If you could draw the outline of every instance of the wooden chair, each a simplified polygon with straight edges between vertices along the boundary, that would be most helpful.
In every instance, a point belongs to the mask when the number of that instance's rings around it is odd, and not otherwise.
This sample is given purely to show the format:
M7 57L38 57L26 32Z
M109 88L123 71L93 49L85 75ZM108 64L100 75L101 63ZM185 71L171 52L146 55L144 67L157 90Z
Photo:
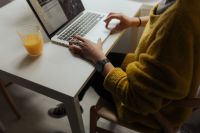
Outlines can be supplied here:
M0 133L5 133L5 128L2 122L0 120Z
M95 132L104 133L114 133L112 132L97 126L97 121L98 123L99 118L103 118L116 124L118 124L127 128L131 129L131 126L128 125L119 121L116 115L116 113L111 106L102 99L100 98L97 103L97 104L91 107L90 112L90 133L97 133ZM176 106L179 107L183 108L188 107L186 108L190 107L194 109L196 109L200 107L200 97L195 98L187 99L176 101L174 101L174 104L178 105ZM158 112L154 114L154 115L157 120L161 125L166 133L176 133L176 131L171 124L161 113Z
M10 85L9 83L6 87L4 84L0 79L0 89L3 95L8 103L15 114L18 120L19 119L21 118L21 115L17 108L15 103L14 103L12 98L9 94L6 88L9 84Z

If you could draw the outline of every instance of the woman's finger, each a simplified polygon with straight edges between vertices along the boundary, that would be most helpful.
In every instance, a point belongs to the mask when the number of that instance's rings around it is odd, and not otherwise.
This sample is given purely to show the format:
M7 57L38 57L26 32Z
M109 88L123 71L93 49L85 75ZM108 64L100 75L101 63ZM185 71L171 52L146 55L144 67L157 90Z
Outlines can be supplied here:
M106 19L107 18L114 15L116 16L117 14L119 17L120 13L117 13L111 12L107 15Z
M97 42L97 43L102 45L102 41L100 37Z
M114 12L110 12L108 15L108 16L110 15L117 14Z
M97 42L97 46L101 49L102 49L102 45L103 45L101 38L99 38Z
M78 55L82 53L81 51L81 47L76 45L73 45L73 44L69 46L69 49L72 53L77 54L78 54Z
M115 16L116 15L112 16L111 16L105 19L104 21L106 24L105 28L106 27L107 29L110 22L112 19L116 19L120 20L121 17L117 15Z
M78 35L76 35L73 37L79 40L79 41L86 42L89 40L85 38Z
M111 30L111 34L115 33L121 30L121 28L122 28L120 24L117 24L119 25L115 25L117 26Z
M107 23L108 22L113 19L119 19L120 21L121 16L119 15L113 15L109 16L103 21Z
M111 12L105 17L107 18L114 14L115 13Z

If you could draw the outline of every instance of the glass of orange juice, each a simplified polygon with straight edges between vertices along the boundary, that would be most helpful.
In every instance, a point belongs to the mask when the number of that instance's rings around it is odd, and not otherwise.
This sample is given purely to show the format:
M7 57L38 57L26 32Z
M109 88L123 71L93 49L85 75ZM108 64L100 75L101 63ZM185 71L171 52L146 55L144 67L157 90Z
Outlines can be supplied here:
M30 56L38 56L42 54L43 50L43 39L39 26L25 26L19 29L18 33L20 37L23 42L23 44L27 51Z

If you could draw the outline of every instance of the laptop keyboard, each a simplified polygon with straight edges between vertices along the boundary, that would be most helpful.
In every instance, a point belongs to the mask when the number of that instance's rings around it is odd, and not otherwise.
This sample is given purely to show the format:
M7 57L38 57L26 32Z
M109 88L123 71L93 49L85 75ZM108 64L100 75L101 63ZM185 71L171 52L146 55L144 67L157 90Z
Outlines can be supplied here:
M104 17L102 15L95 13L88 12L85 14L79 19L75 22L67 29L61 34L60 34L58 38L62 40L69 41L72 39L72 36L77 35L79 35L83 37L84 36Z

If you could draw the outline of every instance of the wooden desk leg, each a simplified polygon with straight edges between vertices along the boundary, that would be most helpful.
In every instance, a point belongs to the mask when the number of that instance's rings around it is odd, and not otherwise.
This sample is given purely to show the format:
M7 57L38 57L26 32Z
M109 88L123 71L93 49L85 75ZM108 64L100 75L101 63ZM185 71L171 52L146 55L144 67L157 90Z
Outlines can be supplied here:
M0 81L0 89L2 92L5 98L9 104L12 110L13 110L17 117L18 120L19 118L20 120L21 116L14 102L13 101L12 97L10 96L2 81Z
M83 122L82 115L79 102L78 98L72 98L70 99L65 99L67 100L63 103L66 105L68 118L69 120L72 132L73 133L85 133L84 128Z

